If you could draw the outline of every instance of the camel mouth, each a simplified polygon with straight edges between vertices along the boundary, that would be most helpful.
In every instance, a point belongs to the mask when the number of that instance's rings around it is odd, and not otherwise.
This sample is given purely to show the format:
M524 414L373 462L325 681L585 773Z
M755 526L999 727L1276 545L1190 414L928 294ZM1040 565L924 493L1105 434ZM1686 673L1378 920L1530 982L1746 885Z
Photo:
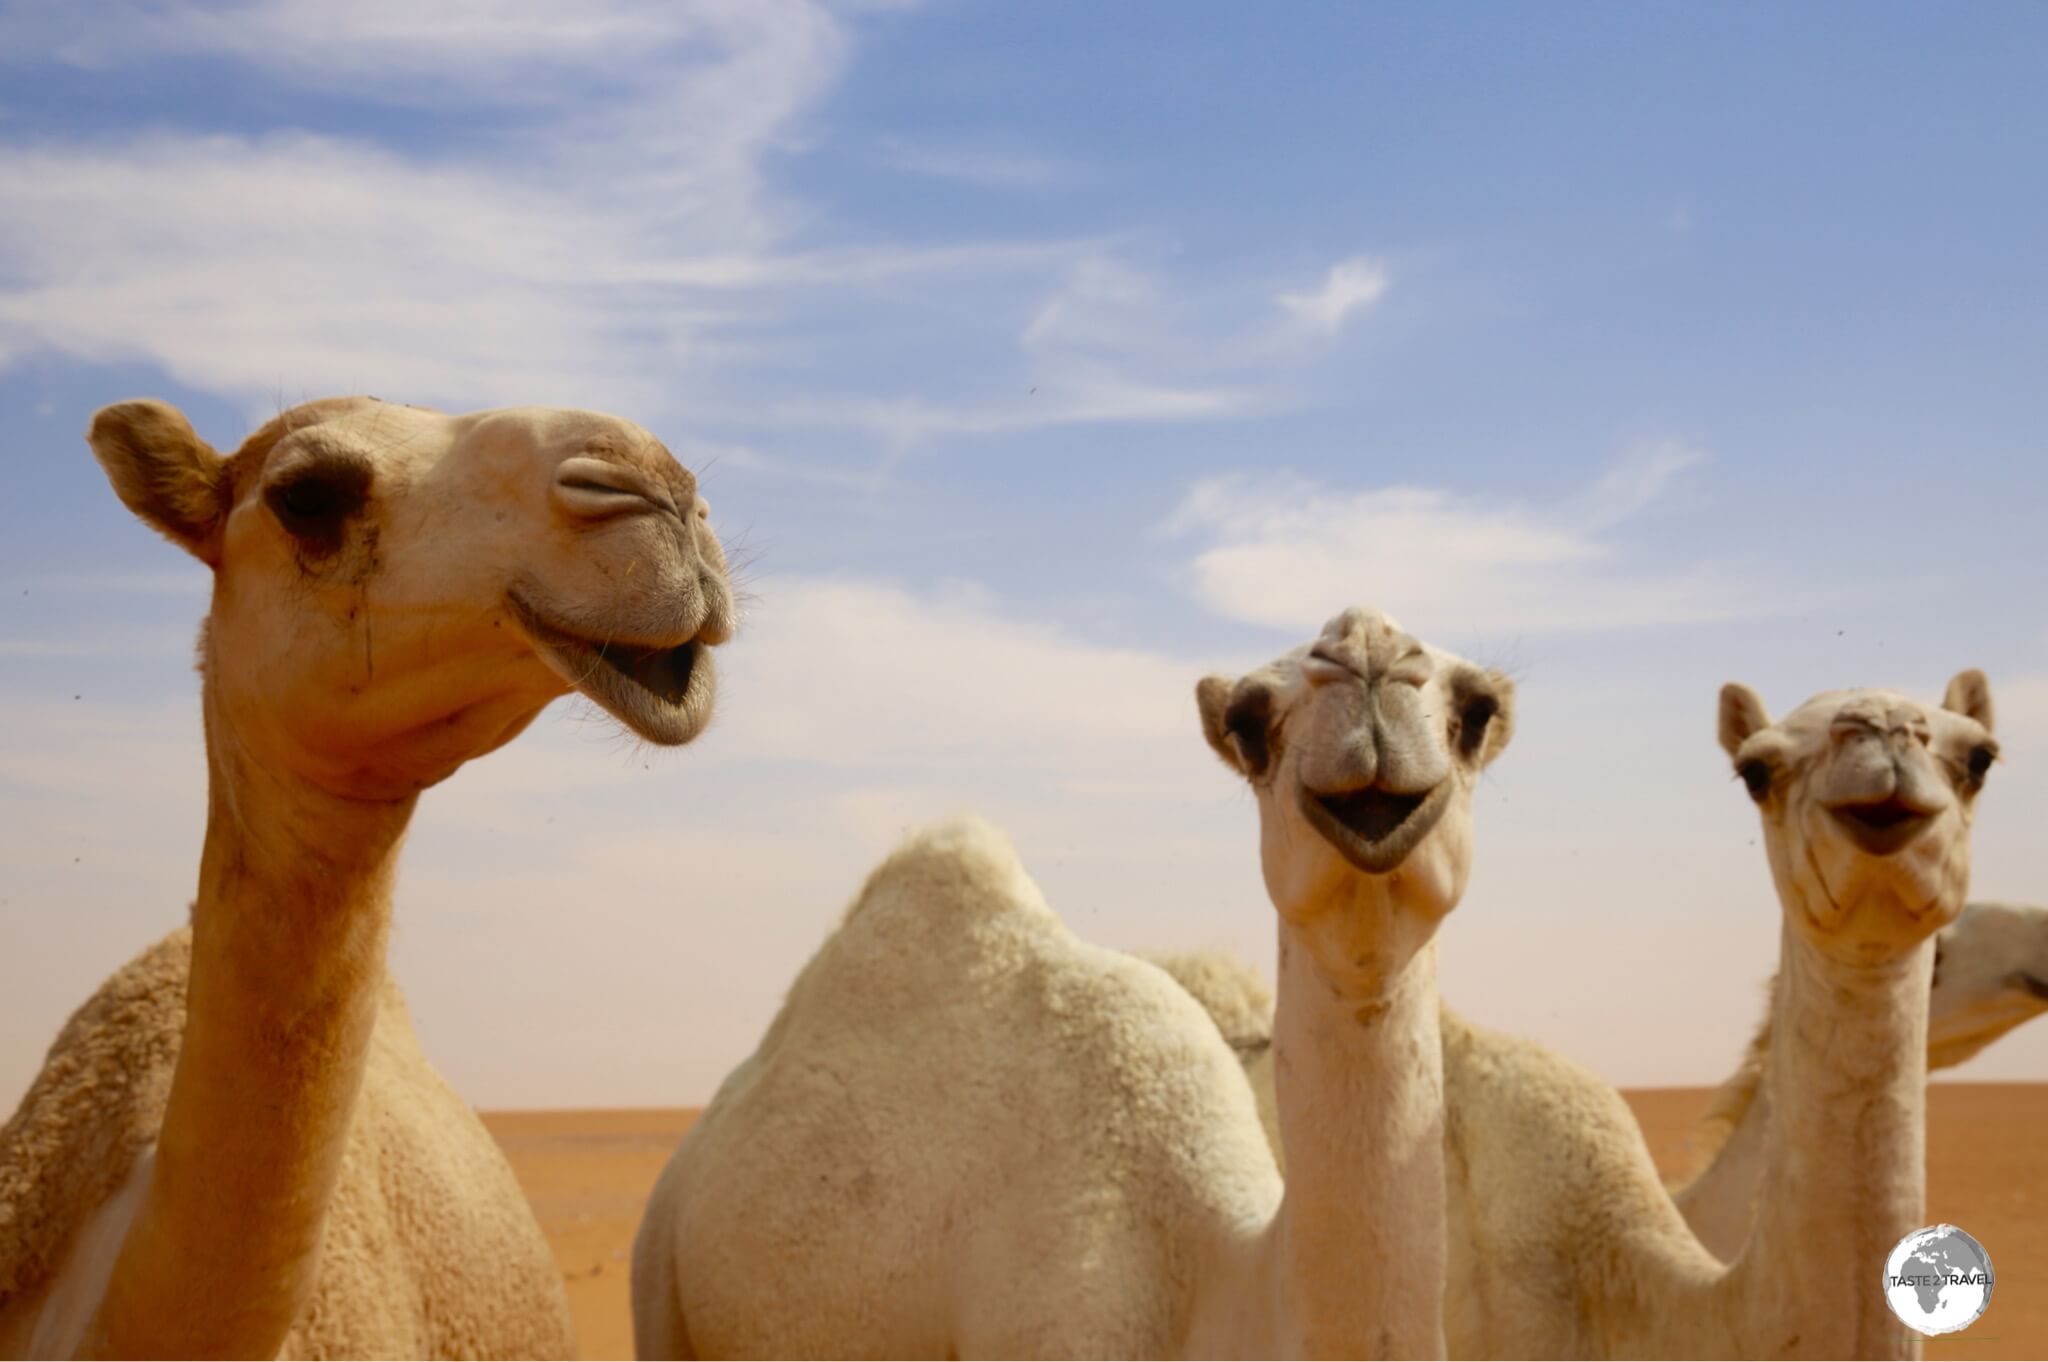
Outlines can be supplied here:
M694 636L674 644L649 644L589 638L553 621L515 591L508 596L515 617L544 662L572 688L617 718L639 737L663 745L682 745L697 736L710 720L715 694L715 676L708 645Z
M1335 795L1321 795L1304 786L1299 788L1299 804L1312 826L1357 868L1372 875L1388 874L1399 867L1431 831L1447 809L1453 782L1447 779L1424 793L1391 792L1374 787Z
M2048 981L2028 971L2022 970L2015 973L2013 981L2021 991L2044 1003L2048 1003Z
M1912 843L1933 821L1934 815L1895 796L1876 802L1833 806L1827 811L1862 850L1873 855L1889 855Z

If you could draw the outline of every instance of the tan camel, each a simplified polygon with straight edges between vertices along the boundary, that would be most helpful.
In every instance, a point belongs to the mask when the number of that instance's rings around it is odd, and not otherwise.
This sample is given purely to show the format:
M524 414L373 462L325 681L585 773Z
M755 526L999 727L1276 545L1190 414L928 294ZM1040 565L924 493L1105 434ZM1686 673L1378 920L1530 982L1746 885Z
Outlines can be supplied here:
M577 689L652 742L684 743L705 724L714 694L708 647L730 636L733 607L721 553L689 474L643 429L596 413L522 408L457 417L365 399L333 399L287 411L222 459L167 405L130 401L100 411L88 439L126 505L214 569L213 601L200 642L210 806L192 922L116 973L65 1027L20 1108L0 1133L0 1353L11 1356L572 1356L573 1340L558 1271L501 1154L423 1056L384 965L397 853L420 791L516 736L553 699Z
M2010 1031L2048 1011L2048 908L1974 902L1937 934L1934 977L1929 1000L1928 1065L1931 1071L1961 1064ZM1761 1086L1772 1031L1768 1012L1735 1073L1718 1088L1691 1140L1691 1155L1699 1170L1667 1183L1693 1232L1720 1258L1732 1257L1748 1231L1761 1170L1769 1107ZM1272 1000L1270 988L1252 965L1224 951L1139 954L1167 971L1203 1005L1241 1059L1284 1175L1284 1154L1278 1145L1271 1056Z
M1413 640L1377 612L1348 610L1313 643L1234 683L1208 677L1197 692L1208 741L1250 783L1260 810L1262 868L1278 917L1281 962L1276 1029L1281 1133L1295 1176L1284 1190L1235 1056L1198 1005L1155 966L1077 940L1049 909L1002 836L978 820L959 820L915 836L872 875L845 919L799 976L757 1051L727 1079L658 1182L634 1250L635 1329L640 1356L1440 1356L1444 1152L1433 934L1464 889L1472 855L1471 785L1509 738L1509 682Z

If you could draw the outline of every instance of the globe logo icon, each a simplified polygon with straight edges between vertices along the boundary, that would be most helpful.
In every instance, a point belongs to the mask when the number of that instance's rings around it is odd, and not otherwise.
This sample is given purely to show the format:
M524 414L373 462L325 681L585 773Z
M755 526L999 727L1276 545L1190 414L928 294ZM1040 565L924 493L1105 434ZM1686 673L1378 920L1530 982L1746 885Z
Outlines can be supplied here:
M1995 1283L1990 1257L1980 1242L1958 1227L1944 1223L1914 1231L1899 1242L1886 1259L1882 1289L1890 1309L1907 1326L1925 1335L1941 1335L1964 1329L1976 1321L1987 1308Z

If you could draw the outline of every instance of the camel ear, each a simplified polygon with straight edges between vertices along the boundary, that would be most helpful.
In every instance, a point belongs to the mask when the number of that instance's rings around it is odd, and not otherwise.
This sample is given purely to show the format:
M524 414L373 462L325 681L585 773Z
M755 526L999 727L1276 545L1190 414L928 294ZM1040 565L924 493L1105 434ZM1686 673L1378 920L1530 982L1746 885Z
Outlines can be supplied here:
M155 400L133 400L102 408L94 417L86 437L120 499L137 516L210 566L218 565L221 533L228 510L227 462L197 434L179 410Z
M1957 674L1949 683L1944 696L1943 708L1965 716L1977 722L1988 733L1994 729L1994 711L1988 680L1980 669L1968 669Z
M1264 773L1270 762L1269 728L1272 715L1272 690L1266 683L1254 681L1234 683L1219 674L1204 677L1197 685L1196 695L1205 738L1221 758L1238 773L1252 779Z
M1740 683L1730 681L1720 691L1718 724L1720 744L1732 759L1749 737L1770 725L1769 715L1761 699L1753 689Z
M1491 764L1507 747L1513 736L1515 719L1515 686L1505 674L1495 669L1482 672L1469 671L1462 674L1454 692L1459 707L1457 741L1463 753L1481 768Z

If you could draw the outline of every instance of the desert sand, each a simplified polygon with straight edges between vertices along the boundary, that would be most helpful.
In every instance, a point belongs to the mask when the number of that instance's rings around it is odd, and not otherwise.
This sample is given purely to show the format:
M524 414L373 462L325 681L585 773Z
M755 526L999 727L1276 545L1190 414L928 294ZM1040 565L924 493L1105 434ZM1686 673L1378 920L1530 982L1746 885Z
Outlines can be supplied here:
M1992 1307L1971 1330L1925 1344L1926 1358L2048 1358L2048 1124L2048 1084L1934 1084L1930 1096L1928 1221L1957 1223L1983 1242L1992 1258L1997 1280ZM554 1247L574 1311L583 1358L626 1358L632 1355L629 1295L630 1247L647 1191L697 1112L690 1109L486 1113L483 1119L504 1148ZM1653 1089L1626 1093L1660 1166L1668 1170L1688 1164L1688 1135L1708 1096L1706 1089Z

